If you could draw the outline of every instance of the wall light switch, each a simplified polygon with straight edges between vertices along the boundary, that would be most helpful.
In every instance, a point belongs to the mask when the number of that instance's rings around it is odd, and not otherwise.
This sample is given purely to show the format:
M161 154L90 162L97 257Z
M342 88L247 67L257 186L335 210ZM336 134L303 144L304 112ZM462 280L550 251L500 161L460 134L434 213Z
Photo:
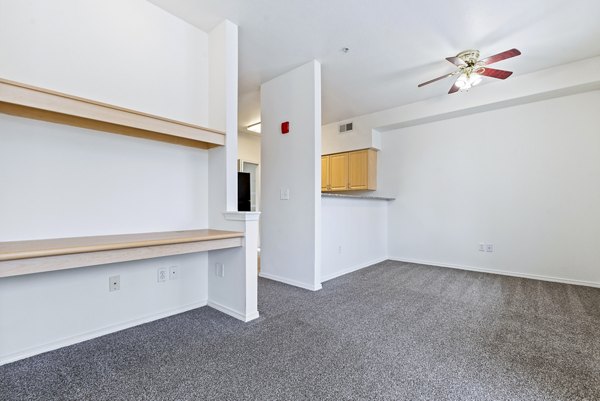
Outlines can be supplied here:
M494 250L494 245L492 244L486 244L486 252L493 252Z
M224 277L224 264L222 263L216 263L215 266L215 275L218 277Z
M179 267L177 266L173 266L169 267L169 279L171 280L175 280L179 278Z

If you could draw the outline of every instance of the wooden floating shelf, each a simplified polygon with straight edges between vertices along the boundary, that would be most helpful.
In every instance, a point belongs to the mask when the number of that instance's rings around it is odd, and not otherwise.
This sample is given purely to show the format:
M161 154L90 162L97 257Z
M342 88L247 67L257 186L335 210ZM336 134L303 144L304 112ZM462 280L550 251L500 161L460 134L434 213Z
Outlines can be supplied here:
M225 145L225 132L173 120L90 100L7 80L0 79L0 112L7 114L107 132L137 137L203 149Z
M203 229L197 230L101 236L6 242L0 242L0 278L81 267L136 260L173 255L208 251L242 246L244 236L244 232L238 232Z

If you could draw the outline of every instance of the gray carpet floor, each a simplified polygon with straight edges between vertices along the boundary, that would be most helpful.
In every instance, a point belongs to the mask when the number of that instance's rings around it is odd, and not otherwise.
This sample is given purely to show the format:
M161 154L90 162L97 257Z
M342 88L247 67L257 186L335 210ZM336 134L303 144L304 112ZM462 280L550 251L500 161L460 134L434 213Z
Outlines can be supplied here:
M600 400L600 289L582 287L388 261L325 283L321 292L311 292L264 279L259 279L259 308L262 318L246 324L205 307L0 367L0 400L300 400Z

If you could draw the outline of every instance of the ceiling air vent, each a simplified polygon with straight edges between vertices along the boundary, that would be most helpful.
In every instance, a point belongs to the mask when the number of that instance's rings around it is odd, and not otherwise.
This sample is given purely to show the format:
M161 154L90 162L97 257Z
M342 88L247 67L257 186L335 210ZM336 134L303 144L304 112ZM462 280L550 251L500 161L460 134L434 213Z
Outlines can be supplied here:
M351 122L347 123L341 124L339 126L339 133L346 133L352 131L353 131L353 123Z

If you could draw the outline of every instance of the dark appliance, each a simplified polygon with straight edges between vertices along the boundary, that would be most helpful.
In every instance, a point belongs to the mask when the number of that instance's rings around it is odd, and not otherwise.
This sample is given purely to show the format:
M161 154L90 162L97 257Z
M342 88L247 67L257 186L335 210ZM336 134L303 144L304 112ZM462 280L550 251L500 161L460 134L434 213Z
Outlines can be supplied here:
M251 186L250 173L244 172L238 172L238 211L251 211Z

